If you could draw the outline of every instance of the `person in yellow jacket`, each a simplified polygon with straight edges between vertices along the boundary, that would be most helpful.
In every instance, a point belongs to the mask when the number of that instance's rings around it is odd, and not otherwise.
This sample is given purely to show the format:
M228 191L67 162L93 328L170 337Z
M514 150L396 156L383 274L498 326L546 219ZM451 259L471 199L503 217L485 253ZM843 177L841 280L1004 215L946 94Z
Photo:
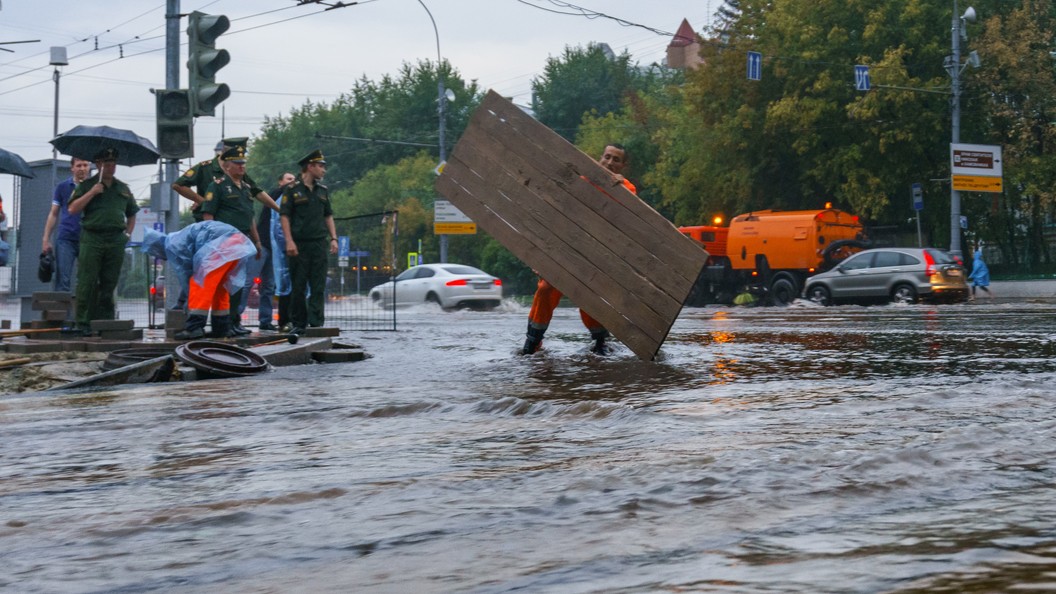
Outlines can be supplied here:
M563 294L545 279L540 277L529 315L527 337L521 352L525 355L533 354L541 348L543 337ZM598 163L610 171L617 180L630 192L636 194L636 186L622 175L627 163L627 151L621 144L612 143L606 146ZM580 316L594 343L591 350L599 354L607 353L606 339L611 335L603 325L584 310L580 308Z

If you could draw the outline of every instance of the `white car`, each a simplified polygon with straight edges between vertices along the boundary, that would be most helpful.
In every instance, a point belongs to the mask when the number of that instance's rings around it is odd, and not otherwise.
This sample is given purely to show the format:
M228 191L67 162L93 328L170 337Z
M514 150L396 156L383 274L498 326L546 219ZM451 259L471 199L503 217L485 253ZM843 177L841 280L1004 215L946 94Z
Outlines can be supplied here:
M383 307L415 305L430 302L439 304L443 309L465 308L486 310L498 307L502 298L501 280L473 267L459 264L446 263L442 264L426 264L413 267L400 274L393 280L372 288L369 293L371 300Z

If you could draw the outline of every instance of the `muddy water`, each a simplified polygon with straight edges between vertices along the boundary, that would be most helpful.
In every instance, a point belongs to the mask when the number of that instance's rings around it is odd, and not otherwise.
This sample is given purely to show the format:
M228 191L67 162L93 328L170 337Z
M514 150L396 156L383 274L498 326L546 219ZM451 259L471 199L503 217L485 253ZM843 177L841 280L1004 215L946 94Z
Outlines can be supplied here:
M685 310L655 363L640 362L624 347L604 359L586 352L587 338L573 309L560 309L540 355L518 357L527 312L513 305L492 313L444 313L428 308L401 313L399 332L353 335L374 357L362 363L280 369L268 377L68 395L0 395L0 591L22 592L994 592L1042 590L1056 584L1056 512L1053 457L1056 452L1056 304Z

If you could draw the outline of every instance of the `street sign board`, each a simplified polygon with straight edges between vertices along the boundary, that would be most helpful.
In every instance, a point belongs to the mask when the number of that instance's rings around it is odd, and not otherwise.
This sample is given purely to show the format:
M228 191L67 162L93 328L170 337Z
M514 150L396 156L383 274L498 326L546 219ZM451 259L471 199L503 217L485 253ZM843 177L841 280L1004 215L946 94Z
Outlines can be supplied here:
M476 234L476 225L469 217L447 200L437 199L434 203L434 234L438 235L451 234Z
M747 54L747 79L757 81L761 80L761 67L762 55L758 52L749 51Z
M911 185L911 190L914 210L919 212L923 210L924 208L922 192L922 184L918 182Z
M854 68L856 91L869 91L871 87L871 83L869 71L869 66L865 65L856 65Z
M978 176L990 176L999 177L1003 176L1002 165L1002 147L997 145L950 144L951 165L951 175Z
M992 192L998 193L1002 191L1002 147L998 145L982 145L951 143L950 148L951 179L954 191L963 191Z
M952 177L953 189L959 191L965 191L986 192L999 193L1003 191L1003 177L982 176L954 175Z
M338 242L339 246L338 251L338 256L347 258L349 256L350 246L350 236L338 236Z

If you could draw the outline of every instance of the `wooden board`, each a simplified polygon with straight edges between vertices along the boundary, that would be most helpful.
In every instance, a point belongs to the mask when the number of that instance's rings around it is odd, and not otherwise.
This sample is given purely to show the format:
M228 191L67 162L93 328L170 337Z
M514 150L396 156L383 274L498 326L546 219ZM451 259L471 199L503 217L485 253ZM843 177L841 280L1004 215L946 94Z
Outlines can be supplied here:
M494 92L489 92L450 156L436 185L438 191L494 238L588 312L642 359L651 361L666 338L706 260L707 253L678 231L670 222L623 187L611 174L591 158Z

